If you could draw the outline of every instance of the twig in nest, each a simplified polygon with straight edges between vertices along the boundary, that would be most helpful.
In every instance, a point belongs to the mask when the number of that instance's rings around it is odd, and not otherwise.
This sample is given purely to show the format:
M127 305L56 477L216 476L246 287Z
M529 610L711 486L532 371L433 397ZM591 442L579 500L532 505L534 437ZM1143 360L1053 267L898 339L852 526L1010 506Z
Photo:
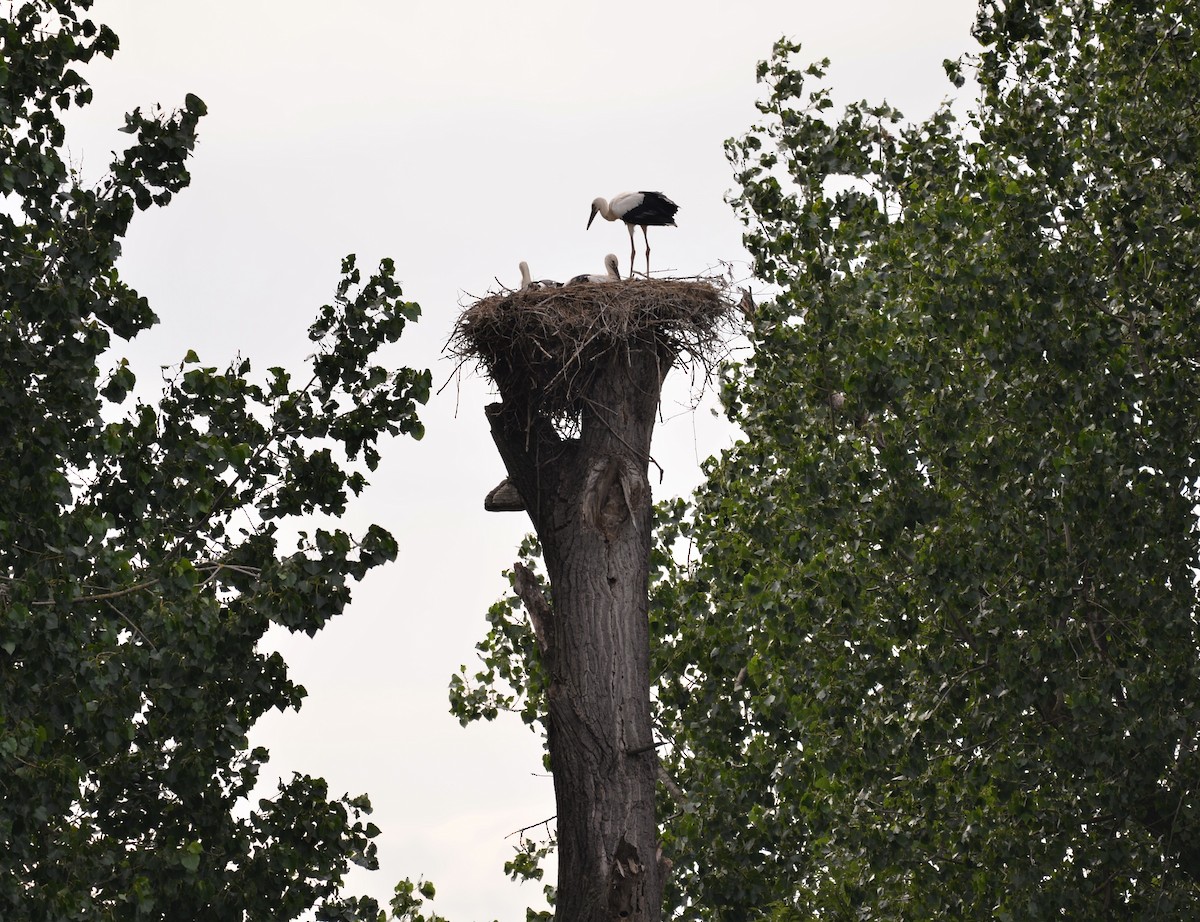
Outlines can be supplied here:
M711 280L656 280L652 279L496 294L480 300L461 314L446 350L462 362L475 362L497 384L505 403L523 403L532 413L545 416L561 427L576 422L594 377L606 362L617 360L636 342L652 342L673 356L680 356L707 367L721 347L724 328L732 329L737 308L724 287Z

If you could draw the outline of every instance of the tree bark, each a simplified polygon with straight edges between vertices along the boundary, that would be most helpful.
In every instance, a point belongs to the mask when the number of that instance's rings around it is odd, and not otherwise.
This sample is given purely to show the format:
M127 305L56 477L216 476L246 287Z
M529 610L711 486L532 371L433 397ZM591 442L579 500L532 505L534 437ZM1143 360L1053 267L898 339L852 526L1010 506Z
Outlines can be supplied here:
M578 439L565 439L512 394L487 409L494 439L512 480L522 495L540 540L551 584L552 606L529 596L538 590L519 570L518 588L530 611L549 676L548 740L557 804L559 869L556 918L565 922L660 922L663 884L655 809L657 768L649 701L648 575L651 534L651 497L647 475L650 443L662 380L674 357L667 348L650 337L611 354L586 396Z

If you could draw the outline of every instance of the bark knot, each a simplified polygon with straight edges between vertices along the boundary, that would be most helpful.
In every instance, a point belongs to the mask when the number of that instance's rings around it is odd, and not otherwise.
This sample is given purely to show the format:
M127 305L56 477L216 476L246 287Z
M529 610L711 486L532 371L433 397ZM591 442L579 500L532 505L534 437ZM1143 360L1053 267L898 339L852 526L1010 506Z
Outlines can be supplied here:
M598 531L608 540L612 540L625 522L631 520L646 499L649 490L645 475L628 459L610 455L592 460L588 466L581 502L581 517L584 525Z
M612 918L616 920L633 918L642 908L642 895L641 878L645 870L636 848L630 844L622 837L617 847L611 863L609 895L609 906Z

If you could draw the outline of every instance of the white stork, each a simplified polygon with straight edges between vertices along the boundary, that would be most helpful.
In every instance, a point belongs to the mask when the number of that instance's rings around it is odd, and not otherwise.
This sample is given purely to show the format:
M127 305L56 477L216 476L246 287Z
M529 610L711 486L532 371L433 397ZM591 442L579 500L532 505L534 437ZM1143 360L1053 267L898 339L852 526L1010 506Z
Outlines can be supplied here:
M551 280L546 280L532 281L529 267L527 262L521 260L519 267L521 278L520 291L537 290L545 288L555 288L562 287L562 283Z
M571 285L583 283L603 283L620 281L618 258L613 254L607 254L604 260L606 274L581 274L570 279L567 284Z
M608 221L623 220L626 224L631 238L631 266L630 277L633 277L636 252L634 237L635 227L642 227L646 248L646 274L649 278L649 261L648 226L675 226L674 217L678 209L677 205L660 192L641 191L620 193L608 201L601 197L594 199L587 225L588 229L598 213Z

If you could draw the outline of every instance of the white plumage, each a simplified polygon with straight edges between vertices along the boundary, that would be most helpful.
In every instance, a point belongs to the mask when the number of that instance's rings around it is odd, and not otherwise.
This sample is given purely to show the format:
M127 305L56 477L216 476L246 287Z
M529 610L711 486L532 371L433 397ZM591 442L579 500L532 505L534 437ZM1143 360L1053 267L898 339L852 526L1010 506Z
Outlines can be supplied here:
M519 266L521 277L520 290L537 290L545 288L555 288L562 287L562 283L551 280L544 280L532 281L529 267L527 261L520 261Z
M642 227L645 242L646 276L649 277L649 248L647 226L675 226L674 218L679 206L660 192L641 191L620 193L608 201L601 197L594 199L587 225L589 229L597 213L609 221L621 220L626 223L631 239L631 260L630 278L634 273L634 262L636 255L634 236L635 227Z
M606 274L602 275L596 274L582 274L571 278L567 284L571 285L583 283L603 283L620 281L618 258L613 254L607 254L604 260Z

